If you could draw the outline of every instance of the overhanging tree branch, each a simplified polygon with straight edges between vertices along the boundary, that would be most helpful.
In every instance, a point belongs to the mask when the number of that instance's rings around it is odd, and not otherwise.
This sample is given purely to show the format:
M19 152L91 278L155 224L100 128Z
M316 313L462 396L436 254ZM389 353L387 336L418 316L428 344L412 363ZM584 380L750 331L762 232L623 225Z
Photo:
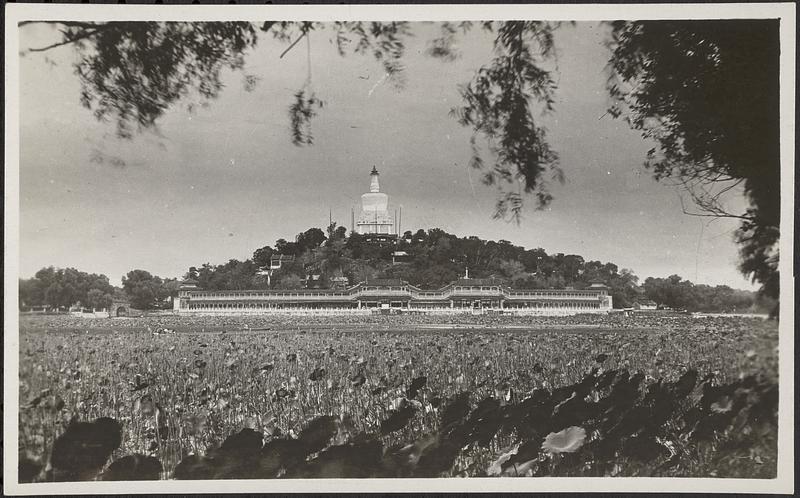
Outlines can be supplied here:
M58 47L74 43L79 41L85 39L89 38L95 35L101 31L99 28L89 32L82 33L76 36L71 37L60 42L59 42L43 47L26 49L25 53L42 52L47 51ZM65 34L66 37L70 35Z
M78 21L67 21L45 20L37 20L35 21L23 21L18 23L18 27L22 27L27 25L36 24L57 24L62 25L68 27L73 27L85 29L89 29L107 25L107 23L80 22Z

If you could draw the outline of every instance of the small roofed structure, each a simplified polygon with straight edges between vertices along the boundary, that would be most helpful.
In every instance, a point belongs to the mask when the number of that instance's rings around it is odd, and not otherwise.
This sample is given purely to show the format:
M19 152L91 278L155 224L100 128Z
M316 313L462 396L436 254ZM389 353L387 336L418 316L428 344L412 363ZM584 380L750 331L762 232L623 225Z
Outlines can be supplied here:
M339 276L331 278L331 284L332 288L339 289L346 289L349 285L349 278L342 276Z
M194 290L199 289L198 285L199 281L189 278L184 280L180 282L179 286L179 290Z
M489 287L493 286L497 287L505 284L505 280L494 277L484 278L473 278L463 277L458 279L454 283L455 285L466 286L485 287Z
M306 288L313 289L320 288L322 281L322 274L309 274L306 278L302 279L302 281Z
M658 308L657 303L651 300L641 300L634 303L634 309L641 310L657 310Z
M173 299L173 311L177 313L186 308L190 298L190 293L199 291L198 282L199 281L189 278L180 282L178 290L178 296Z
M292 255L287 255L280 254L274 255L270 258L270 269L280 269L283 263L289 263L294 261L295 257Z
M364 281L363 285L367 286L390 287L402 287L407 285L407 283L401 279L395 278L368 278Z
M395 264L399 262L403 262L407 260L409 254L405 251L401 251L397 250L392 252L392 263Z

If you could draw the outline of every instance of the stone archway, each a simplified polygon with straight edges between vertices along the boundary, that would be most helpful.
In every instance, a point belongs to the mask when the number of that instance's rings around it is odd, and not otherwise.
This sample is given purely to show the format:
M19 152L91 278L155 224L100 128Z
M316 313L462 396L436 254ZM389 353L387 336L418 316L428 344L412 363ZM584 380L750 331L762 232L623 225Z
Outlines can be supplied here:
M114 316L119 317L124 317L128 316L129 311L127 307L122 305L116 307L114 312Z

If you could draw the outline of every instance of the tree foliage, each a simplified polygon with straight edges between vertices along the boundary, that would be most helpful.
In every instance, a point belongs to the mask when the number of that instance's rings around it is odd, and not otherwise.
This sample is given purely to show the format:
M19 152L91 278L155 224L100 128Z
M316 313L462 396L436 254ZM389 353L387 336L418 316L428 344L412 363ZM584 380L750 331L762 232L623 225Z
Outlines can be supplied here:
M122 279L122 287L133 308L146 310L165 306L166 301L169 297L173 297L177 294L178 282L174 279L163 279L144 270L136 269L129 272Z
M511 21L497 24L497 33L494 43L496 55L489 64L480 68L476 76L460 90L464 104L452 110L460 124L473 129L471 167L485 171L483 178L484 184L501 186L501 194L497 202L495 218L503 218L509 213L519 221L523 204L522 192L535 194L538 208L545 207L552 199L545 186L545 173L550 170L556 179L562 177L557 165L557 155L546 141L545 129L537 124L534 117L536 106L541 105L544 111L553 111L555 83L550 71L544 68L542 62L553 55L552 23ZM484 137L495 163L490 167L485 166L477 138ZM493 23L484 23L484 29L493 30Z
M39 270L32 279L19 279L19 298L21 307L46 306L57 308L62 307L67 308L77 304L89 307L104 308L114 293L114 289L107 276L100 274L90 274L73 268L59 269L51 266Z
M423 289L437 289L463 276L467 268L471 278L499 278L515 289L584 288L596 282L606 283L616 308L627 308L647 297L667 306L691 310L716 311L746 310L754 304L754 295L745 291L736 291L724 286L711 287L680 280L680 285L670 282L669 291L656 291L654 286L666 280L647 278L645 286L639 286L639 279L631 270L618 267L615 263L584 259L581 255L559 253L549 254L542 248L527 249L505 240L487 241L474 236L459 237L437 228L408 232L394 245L383 245L369 242L364 236L357 233L346 234L346 230L333 224L327 230L334 236L325 240L320 229L314 228L299 233L292 244L280 238L274 247L265 246L254 251L253 258L244 261L232 260L222 265L205 264L199 269L192 267L186 277L195 275L200 287L209 290L274 289L296 289L305 286L312 288L330 288L333 277L346 276L351 284L373 278L399 278ZM269 264L265 256L283 254L278 248L292 251L293 260L283 262L280 269L273 271L270 286L257 270ZM403 262L393 262L392 253L397 250L408 253ZM305 280L311 275L320 275L318 280ZM685 297L676 297L680 291L686 291Z
M632 127L658 144L648 154L646 165L659 180L670 180L685 188L703 215L733 217L742 220L736 238L740 245L741 270L763 285L763 292L775 298L778 294L778 247L780 214L779 96L779 20L662 21L618 22L613 24L610 94L616 101L610 112L616 116L624 115ZM729 213L723 202L723 194L737 188L743 191L751 206L743 213Z
M661 305L676 309L692 311L719 312L731 312L770 311L775 304L768 299L756 299L752 293L746 291L736 290L724 285L712 286L700 284L695 284L677 275L672 275L666 278L647 278L642 287L646 297Z
M63 40L59 44L72 43L80 56L74 68L81 82L81 102L100 120L115 120L119 136L130 137L135 128L152 128L168 108L182 101L195 97L206 99L216 98L222 88L221 75L223 68L240 69L244 66L244 54L257 43L256 28L249 22L65 22L54 22L61 26ZM32 49L38 51L48 47Z
M95 288L88 290L86 302L87 307L94 309L110 309L113 299L111 294L102 292L102 290Z

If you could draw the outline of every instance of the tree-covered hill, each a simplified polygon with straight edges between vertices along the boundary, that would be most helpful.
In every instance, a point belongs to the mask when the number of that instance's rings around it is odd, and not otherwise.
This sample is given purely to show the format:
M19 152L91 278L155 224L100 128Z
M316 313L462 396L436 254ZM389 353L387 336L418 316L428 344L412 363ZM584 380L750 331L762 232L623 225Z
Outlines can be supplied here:
M619 268L615 263L586 259L581 255L557 253L549 254L542 248L527 249L505 240L487 241L474 236L460 237L438 228L406 232L392 244L371 242L363 235L352 233L334 223L326 230L311 228L298 234L292 242L282 239L254 251L252 257L243 261L232 259L224 264L192 266L183 277L196 280L200 288L208 290L331 288L346 278L350 285L373 278L398 278L424 289L437 289L463 276L468 268L470 277L480 278L495 277L518 289L566 288L582 289L594 282L601 282L609 286L615 308L627 308L646 300L675 309L709 312L770 312L776 302L752 292L733 289L729 287L695 284L675 274L666 278L646 278L642 284L632 270ZM105 275L88 274L72 268L62 269L42 268L33 278L19 280L20 308L42 307L63 308L78 305L99 308L107 306L115 294L128 299L136 308L147 309L169 307L169 298L177 295L179 283L176 279L159 277L141 269L131 270L122 280L122 288L113 288ZM280 267L269 272L270 261L282 255Z
M319 228L311 228L298 234L293 243L281 238L272 246L265 246L256 250L251 258L244 261L233 259L222 265L205 264L190 269L186 276L197 280L200 287L209 290L264 289L269 288L288 289L305 287L330 288L335 277L345 277L353 284L371 278L399 278L423 289L439 288L464 275L467 268L472 278L497 277L506 281L511 287L521 289L561 288L570 287L580 289L598 281L609 285L615 308L631 307L638 301L649 299L665 306L693 311L727 311L752 309L756 302L755 293L735 290L725 286L696 285L675 275L665 279L648 278L642 286L632 270L620 268L614 263L587 259L580 255L559 253L549 254L542 248L527 249L505 240L496 241L484 240L474 236L460 237L438 228L405 232L395 244L377 244L356 233L347 234L346 228L333 224L325 231ZM281 268L273 271L270 279L258 269L269 267L270 259L278 255L292 256L294 260L281 263Z

